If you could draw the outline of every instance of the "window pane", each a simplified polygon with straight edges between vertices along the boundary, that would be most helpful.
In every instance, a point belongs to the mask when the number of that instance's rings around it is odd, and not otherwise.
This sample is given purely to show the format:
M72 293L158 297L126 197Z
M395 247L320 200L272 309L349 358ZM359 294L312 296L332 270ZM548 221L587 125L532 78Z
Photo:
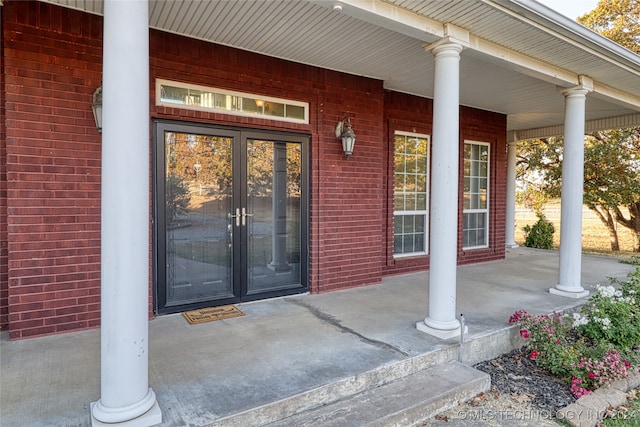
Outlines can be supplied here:
M394 219L394 234L396 234L397 235L402 233L403 227L403 216L395 216Z
M413 235L406 235L404 236L403 237L403 253L410 253L415 252L413 244Z
M426 199L427 187L427 180L426 171L425 174L419 175L416 177L417 181L417 192L421 193L425 194L424 195Z
M421 175L425 175L427 170L427 160L425 156L416 156L416 163L417 161L416 168L416 173Z
M417 139L413 138L406 140L406 150L407 154L416 154L417 152L417 146L419 143Z
M394 233L394 253L398 255L403 254L422 253L426 251L426 233L428 193L429 143L428 137L398 134L394 137L394 208L395 212Z
M405 192L416 192L417 188L416 181L416 176L414 175L406 175L405 188Z
M414 230L414 217L410 215L407 215L403 217L404 220L403 233L408 234L412 233Z
M412 155L407 155L406 158L406 172L410 173L414 173L417 171L416 162L416 156Z
M396 192L404 192L404 183L405 175L400 173L396 173L394 179L394 188Z
M404 199L403 195L395 195L394 198L394 210L398 211L399 210L405 210L404 207Z
M465 143L464 174L463 184L464 188L463 204L464 208L463 219L463 244L465 248L484 247L488 246L488 210L489 190L488 186L489 170L489 162L490 146L486 144L476 143ZM474 212L467 212L472 209Z
M409 210L411 211L416 209L415 197L412 195L410 195L405 198L405 210Z
M280 117L284 117L285 115L285 105L281 103L271 102L265 102L264 105L264 114L269 116Z
M300 106L288 105L286 107L286 113L287 111L286 117L300 120L304 120L305 118L305 111L304 107Z
M399 254L403 253L402 238L404 237L401 235L397 235L395 236L394 237L394 253L398 253Z

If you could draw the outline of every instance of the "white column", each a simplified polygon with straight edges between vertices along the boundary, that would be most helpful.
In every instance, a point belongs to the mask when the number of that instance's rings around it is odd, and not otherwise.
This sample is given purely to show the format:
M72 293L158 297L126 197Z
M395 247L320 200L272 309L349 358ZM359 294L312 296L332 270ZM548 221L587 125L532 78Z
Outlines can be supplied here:
M162 416L153 391L148 385L148 348L150 221L150 193L149 76L149 17L147 1L104 0L102 168L101 269L101 395L99 401L91 404L92 426L151 426L162 422Z
M456 318L456 300L458 221L459 140L459 64L462 45L455 43L447 42L434 48L435 63L433 116L430 220L430 256L428 316L416 325L417 329L443 339L460 335L460 324Z
M565 129L563 153L561 198L561 218L559 284L550 289L551 293L573 298L581 298L589 294L581 285L582 233L583 186L584 176L584 144L585 110L586 95L589 91L581 87L561 91L565 97Z
M515 241L515 219L516 187L516 161L517 143L516 141L508 142L507 151L506 203L505 224L505 247L512 248L518 247Z

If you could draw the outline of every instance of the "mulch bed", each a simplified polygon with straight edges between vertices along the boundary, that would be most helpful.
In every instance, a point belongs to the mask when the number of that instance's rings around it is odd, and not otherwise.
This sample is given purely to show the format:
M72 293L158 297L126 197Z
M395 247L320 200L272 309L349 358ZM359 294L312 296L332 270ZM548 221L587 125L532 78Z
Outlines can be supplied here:
M541 409L549 411L554 414L558 410L575 402L568 383L559 379L536 365L534 361L529 358L529 351L521 349L516 349L497 358L480 363L474 366L478 370L488 373L491 377L491 386L502 394L511 395L527 395L533 405Z

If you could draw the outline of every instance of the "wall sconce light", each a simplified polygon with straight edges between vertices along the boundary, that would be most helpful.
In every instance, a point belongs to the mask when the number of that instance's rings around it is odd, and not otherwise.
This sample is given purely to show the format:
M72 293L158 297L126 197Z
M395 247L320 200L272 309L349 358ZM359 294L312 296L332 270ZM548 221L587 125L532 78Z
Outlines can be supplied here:
M102 127L102 85L96 89L93 95L93 99L92 108L95 121L98 132L101 133Z
M356 136L352 129L350 117L346 116L342 121L338 121L335 131L336 137L342 140L343 150L347 159L352 155L355 143Z

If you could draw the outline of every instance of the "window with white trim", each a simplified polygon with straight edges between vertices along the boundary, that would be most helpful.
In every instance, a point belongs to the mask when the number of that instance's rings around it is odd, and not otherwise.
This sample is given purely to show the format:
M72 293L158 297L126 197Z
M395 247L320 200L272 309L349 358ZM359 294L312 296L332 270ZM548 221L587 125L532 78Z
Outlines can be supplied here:
M395 144L394 161L394 256L397 257L426 254L428 250L427 236L428 226L429 155L429 148L430 140L428 135L424 135L400 132L396 132L394 140Z
M463 216L464 220L463 229L463 249L488 248L489 224L489 184L490 144L482 142L465 141L464 148L464 196Z
M251 117L259 116L264 119L309 124L309 103L226 90L212 87L208 87L172 81L156 79L156 105L183 108L193 110L217 112L238 116Z

